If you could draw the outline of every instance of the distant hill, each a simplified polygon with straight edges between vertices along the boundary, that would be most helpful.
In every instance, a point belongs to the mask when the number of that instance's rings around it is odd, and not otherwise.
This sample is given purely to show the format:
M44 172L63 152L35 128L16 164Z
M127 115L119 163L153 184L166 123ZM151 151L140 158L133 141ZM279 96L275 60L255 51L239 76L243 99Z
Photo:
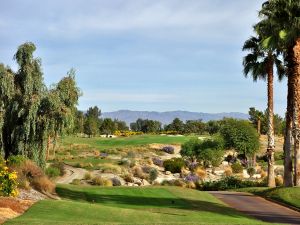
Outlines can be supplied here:
M168 124L172 122L174 118L178 118L185 122L187 120L196 120L201 119L205 122L212 120L217 120L222 119L225 117L229 118L244 119L248 119L250 115L236 112L222 113L204 113L200 112L178 111L161 112L149 111L139 111L121 110L113 112L106 112L102 113L102 118L109 118L116 119L124 121L129 125L131 122L135 122L138 118L156 120L160 121L163 124Z

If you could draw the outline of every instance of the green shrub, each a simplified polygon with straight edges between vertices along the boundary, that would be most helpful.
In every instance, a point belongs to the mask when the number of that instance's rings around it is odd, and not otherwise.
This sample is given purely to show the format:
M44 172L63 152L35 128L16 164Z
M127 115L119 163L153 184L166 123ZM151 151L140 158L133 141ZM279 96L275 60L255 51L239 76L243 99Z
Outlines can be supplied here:
M243 171L243 167L240 163L236 162L237 163L232 164L231 169L232 167L232 172L235 173L242 173Z
M247 173L248 173L250 177L254 177L252 176L256 173L256 169L252 167L251 167L247 169Z
M207 191L219 191L224 190L241 188L252 187L256 187L265 186L265 183L263 182L249 181L244 181L236 177L232 176L227 176L229 177L224 177L221 179L217 181L212 181L201 183L203 184L198 187L200 190Z
M60 171L60 174L58 175L63 176L65 174L64 163L60 162L55 162L51 164L51 167L56 168Z
M165 171L169 171L173 173L180 173L182 168L185 166L185 163L183 159L181 158L171 158L173 159L165 160L163 164L163 165L165 169Z
M24 156L20 155L13 155L9 156L9 157L7 161L7 164L10 166L19 166L23 163L25 162L26 158Z
M60 176L60 170L58 168L50 166L51 167L46 168L45 173L48 177L53 178Z
M154 168L152 168L149 173L149 179L151 183L158 177L158 171Z

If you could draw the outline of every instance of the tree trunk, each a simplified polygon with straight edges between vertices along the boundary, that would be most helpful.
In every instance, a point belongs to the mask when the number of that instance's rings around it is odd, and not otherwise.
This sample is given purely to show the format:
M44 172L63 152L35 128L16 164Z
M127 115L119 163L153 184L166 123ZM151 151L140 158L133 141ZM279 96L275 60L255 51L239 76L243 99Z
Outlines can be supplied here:
M257 131L260 137L261 134L261 118L259 117L257 121Z
M284 151L284 186L287 187L292 187L293 185L293 179L292 175L293 171L292 164L291 150L292 142L292 128L293 108L293 93L291 83L292 77L288 75L288 87L287 102L286 123L285 133L283 149Z
M46 160L50 159L49 158L49 152L50 148L49 150L50 146L51 138L49 134L48 137L46 149L46 153L47 151L46 156Z
M293 113L294 111L293 120L293 134L295 143L294 144L294 182L295 186L300 186L300 151L299 147L300 147L299 143L300 139L300 126L299 128L300 122L300 115L299 117L300 109L300 37L296 42L293 48L293 77L292 81L294 102L294 107Z
M268 87L268 133L267 131L268 137L267 157L268 159L268 186L270 187L274 187L276 186L275 181L274 164L275 140L274 136L273 115L273 110L274 106L273 99L273 71L273 61L270 57L269 59L267 71L268 75L267 85Z

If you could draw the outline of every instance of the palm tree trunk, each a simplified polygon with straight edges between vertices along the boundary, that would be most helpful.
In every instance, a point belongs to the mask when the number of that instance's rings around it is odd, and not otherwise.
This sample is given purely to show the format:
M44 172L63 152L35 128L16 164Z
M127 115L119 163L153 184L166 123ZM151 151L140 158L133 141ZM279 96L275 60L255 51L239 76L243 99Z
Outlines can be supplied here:
M292 80L291 76L288 76L288 87L287 102L286 123L285 133L283 149L284 151L284 186L287 187L292 187L293 185L293 179L292 175L293 171L292 164L291 150L292 142L292 132L293 104L293 93L291 84L291 80Z
M268 67L268 78L267 82L268 90L268 145L267 149L268 167L268 186L270 187L274 187L276 186L275 182L274 165L275 140L274 136L273 115L274 102L273 101L273 81L274 77L273 72L273 60L269 58Z
M300 109L300 37L296 42L293 48L293 77L292 81L294 102L294 107L293 113L294 111L293 120L293 134L295 143L294 144L294 182L295 186L300 186L300 151L299 147L300 147L299 143L300 139L300 115L299 117Z

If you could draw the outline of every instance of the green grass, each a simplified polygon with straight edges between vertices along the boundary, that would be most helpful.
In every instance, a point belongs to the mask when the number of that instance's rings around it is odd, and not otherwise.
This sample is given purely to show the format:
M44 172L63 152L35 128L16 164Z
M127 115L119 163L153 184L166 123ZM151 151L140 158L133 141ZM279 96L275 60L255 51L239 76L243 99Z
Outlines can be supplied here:
M121 187L111 188L85 187L66 185L57 187L57 191L64 200L57 201L51 200L44 200L39 202L30 208L26 213L19 217L4 223L7 225L35 225L40 224L47 225L53 224L57 225L68 224L140 224L205 224L266 224L243 215L225 205L208 193L193 190L174 187L158 187L136 188Z
M87 138L70 136L62 138L62 142L63 146L68 146L75 144L85 144L95 148L99 150L103 150L111 148L133 147L142 146L154 143L163 144L181 144L187 141L193 137L194 136L172 136L152 135L139 135L135 136L126 137L110 138L105 138L97 137Z
M264 197L272 199L300 209L300 187L291 187L287 188L283 187L279 188L265 188L261 187L263 188L247 188L239 189L236 191L241 191L248 192Z

